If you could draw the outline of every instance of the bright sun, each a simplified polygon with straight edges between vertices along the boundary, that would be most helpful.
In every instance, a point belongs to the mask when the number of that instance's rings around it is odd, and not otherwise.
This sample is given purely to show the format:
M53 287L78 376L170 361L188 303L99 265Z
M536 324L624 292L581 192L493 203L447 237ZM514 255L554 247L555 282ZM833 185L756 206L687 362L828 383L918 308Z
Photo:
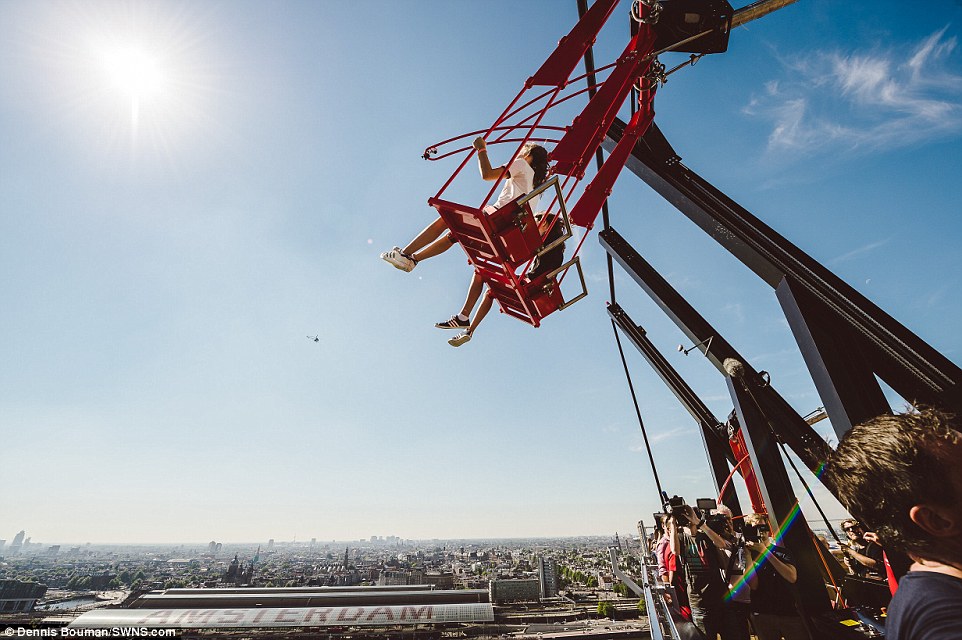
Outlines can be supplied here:
M103 68L110 86L120 94L124 100L129 100L130 104L132 126L137 129L141 107L152 101L162 99L167 88L167 78L159 57L137 45L126 44L105 47L102 52Z
M213 132L217 123L211 121L212 104L220 95L220 51L206 9L195 11L192 3L134 2L65 2L51 4L36 25L31 62L37 66L36 87L50 97L50 116L63 122L69 132L108 161L122 156L125 162L136 160L136 166L153 168L190 158L196 148L198 130Z
M158 93L162 90L164 83L164 75L156 57L135 46L119 46L106 51L104 57L105 69L113 85L119 90L132 97L145 98Z

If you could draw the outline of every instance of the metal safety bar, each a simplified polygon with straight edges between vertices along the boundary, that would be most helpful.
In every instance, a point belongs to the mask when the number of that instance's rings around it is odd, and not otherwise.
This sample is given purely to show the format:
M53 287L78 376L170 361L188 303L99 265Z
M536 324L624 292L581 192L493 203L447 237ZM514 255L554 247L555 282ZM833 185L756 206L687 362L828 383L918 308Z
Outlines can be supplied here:
M564 226L564 232L562 236L541 248L537 251L536 256L544 254L573 237L573 232L567 211L564 198L561 189L558 176L554 175L538 187L518 200L519 207L523 207L528 202L538 197L553 186L556 193L555 199L557 200L561 216ZM532 210L532 214L536 213Z
M653 640L680 640L681 637L671 613L671 607L665 599L666 593L671 586L661 582L657 578L657 565L652 563L652 559L644 547L647 537L643 523L639 523L641 538L642 550L640 554L642 589L643 589L651 636Z
M576 256L553 271L549 272L546 276L546 279L552 279L560 273L567 270L573 265L575 266L581 283L582 291L574 298L565 302L558 306L557 310L563 310L587 296L588 294L586 283L580 262L580 258Z

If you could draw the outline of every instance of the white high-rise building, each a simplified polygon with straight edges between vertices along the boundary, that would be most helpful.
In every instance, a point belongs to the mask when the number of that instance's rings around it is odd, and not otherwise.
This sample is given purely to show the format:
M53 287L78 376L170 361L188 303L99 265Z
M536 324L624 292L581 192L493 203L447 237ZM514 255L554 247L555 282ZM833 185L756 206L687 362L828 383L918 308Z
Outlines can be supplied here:
M541 598L550 598L557 597L559 592L558 568L556 561L552 558L538 557L538 570L541 594Z

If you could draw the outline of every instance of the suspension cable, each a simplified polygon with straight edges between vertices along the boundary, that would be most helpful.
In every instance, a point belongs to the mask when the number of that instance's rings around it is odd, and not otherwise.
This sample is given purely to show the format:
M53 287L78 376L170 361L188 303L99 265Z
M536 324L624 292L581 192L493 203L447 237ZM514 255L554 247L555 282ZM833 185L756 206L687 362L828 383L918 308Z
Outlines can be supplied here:
M784 443L774 427L774 423L768 415L748 384L743 385L754 404L765 420L772 436L778 444L805 490L822 518L824 523L835 540L841 545L841 540L837 534L808 484L802 476L799 470L792 459Z
M796 475L806 491L823 520L825 524L835 541L841 545L842 542L830 522L813 493L809 485L805 480L791 457L785 445L777 435L773 432L780 447L785 456L788 460Z
M614 320L611 320L611 323L631 395L633 403L645 444L646 449L655 483L658 494L658 500L657 504L661 504L663 492L652 452L645 425L641 413L620 339Z

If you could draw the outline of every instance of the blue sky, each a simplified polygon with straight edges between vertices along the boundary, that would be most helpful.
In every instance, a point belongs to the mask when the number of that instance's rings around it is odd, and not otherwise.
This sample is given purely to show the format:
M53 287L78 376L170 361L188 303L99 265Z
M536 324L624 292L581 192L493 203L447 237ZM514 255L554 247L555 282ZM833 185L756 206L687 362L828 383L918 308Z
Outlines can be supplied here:
M625 533L656 508L654 487L607 316L605 258L593 234L581 252L592 295L537 328L493 314L469 345L453 350L433 325L459 308L470 271L456 249L406 275L377 260L378 253L406 241L432 219L427 203L456 165L419 159L427 144L490 124L577 19L576 2L533 2L37 2L0 2L0 433L0 539L24 528L37 542L339 539L386 535L417 538ZM803 1L733 32L729 49L673 76L656 97L656 119L684 161L956 362L960 362L962 150L962 5L940 0L915 13L903 3ZM612 222L757 368L771 371L773 384L803 415L821 405L771 289L632 175L623 174L611 199ZM704 454L692 420L636 354L627 354L665 489L692 499L711 494ZM723 380L703 358L674 351L683 336L640 291L620 277L617 297L720 418L732 408ZM628 3L624 2L596 43L598 65L611 61L627 43ZM139 55L149 62L132 77L116 65Z

